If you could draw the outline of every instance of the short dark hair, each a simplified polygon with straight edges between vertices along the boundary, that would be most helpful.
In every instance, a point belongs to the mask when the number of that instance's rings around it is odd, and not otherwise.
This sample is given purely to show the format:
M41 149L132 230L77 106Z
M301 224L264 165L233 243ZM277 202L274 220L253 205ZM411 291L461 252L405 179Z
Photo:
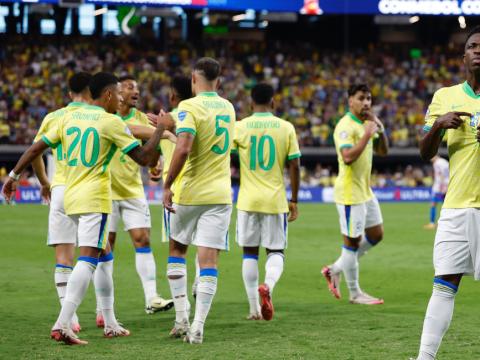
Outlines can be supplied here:
M470 38L471 37L476 34L480 33L480 26L475 26L468 34L465 41L465 47L467 43Z
M191 98L192 96L191 80L190 78L183 75L177 75L172 78L170 85L173 90L174 88L174 90L180 99L181 100L185 100Z
M348 97L352 97L352 96L356 95L357 92L360 92L371 93L371 91L367 84L361 83L363 84L354 84L349 87L348 92Z
M68 81L68 86L70 91L76 94L80 94L81 93L88 88L90 82L92 78L92 74L85 72L78 72L71 76Z
M212 58L208 57L204 57L200 59L195 63L194 67L194 71L198 71L202 73L202 74L208 81L212 81L216 79L220 76L220 72L221 68L220 63L216 60Z
M103 72L97 72L92 78L90 82L89 87L93 101L94 100L98 99L102 94L106 88L112 85L116 85L119 81L117 77L111 73Z
M252 88L251 92L251 96L255 104L262 105L268 105L271 101L274 95L274 90L272 86L268 84L264 83L259 83Z
M121 76L119 79L119 82L123 82L129 80L136 81L136 78L133 76L128 74L128 75Z

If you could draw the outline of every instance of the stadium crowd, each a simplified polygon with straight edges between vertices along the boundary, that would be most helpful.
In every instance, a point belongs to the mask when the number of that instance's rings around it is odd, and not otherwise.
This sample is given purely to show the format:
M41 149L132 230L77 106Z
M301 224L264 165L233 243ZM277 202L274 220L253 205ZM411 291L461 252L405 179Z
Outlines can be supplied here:
M395 56L385 49L370 48L347 53L286 46L270 46L268 54L248 43L212 43L212 48L204 51L205 55L218 57L224 63L221 93L235 104L239 120L250 113L248 90L260 79L268 80L276 89L277 115L295 123L301 147L311 146L324 147L333 145L333 127L346 110L345 90L352 82L367 82L371 86L374 99L374 110L386 125L386 130L392 146L397 147L416 146L421 132L426 106L437 88L459 82L463 64L459 56L449 56L445 49L436 49L429 53L413 57L407 52ZM136 76L141 87L141 110L148 112L167 107L169 78L176 73L189 73L192 59L197 58L198 52L188 45L178 46L160 54L153 46L137 46L121 38L114 38L98 43L91 39L77 38L60 43L49 40L36 41L19 38L8 42L0 50L0 144L31 144L42 119L48 112L67 104L66 79L75 71L112 71L119 75L131 74Z

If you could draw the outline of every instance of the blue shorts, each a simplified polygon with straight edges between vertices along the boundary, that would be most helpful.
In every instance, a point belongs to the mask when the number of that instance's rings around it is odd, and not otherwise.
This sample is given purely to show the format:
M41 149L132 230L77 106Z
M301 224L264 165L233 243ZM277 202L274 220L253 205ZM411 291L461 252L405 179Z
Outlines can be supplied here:
M444 201L446 194L444 193L438 193L434 192L436 193L432 193L432 196L431 201L434 202L444 202Z

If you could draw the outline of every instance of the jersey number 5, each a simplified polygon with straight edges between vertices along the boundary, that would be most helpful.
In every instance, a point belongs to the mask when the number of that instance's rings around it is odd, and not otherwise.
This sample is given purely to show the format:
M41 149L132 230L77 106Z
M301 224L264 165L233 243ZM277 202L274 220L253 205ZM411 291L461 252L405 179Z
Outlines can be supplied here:
M76 127L72 127L67 129L67 136L73 135L74 136L73 140L68 148L67 155L67 166L77 166L78 162L78 158L71 156L80 142L80 157L82 164L86 167L91 167L95 165L97 161L99 156L100 144L100 140L99 135L96 129L91 127L87 128L83 134L80 128ZM91 135L93 136L91 146L90 160L87 161L87 146Z
M229 133L228 128L224 127L222 127L220 122L222 121L226 123L230 123L230 116L228 115L217 115L215 121L215 125L216 129L215 134L216 136L220 136L224 135L224 143L223 147L221 147L216 144L210 149L215 153L220 155L226 153L228 150L230 141L229 140Z
M257 162L260 168L266 171L271 170L274 164L275 160L275 143L272 137L268 135L262 135L258 141L257 136L251 136L250 159L250 170L256 170ZM265 144L268 140L269 155L268 156L268 161L265 165ZM258 150L257 147L257 142L258 144Z

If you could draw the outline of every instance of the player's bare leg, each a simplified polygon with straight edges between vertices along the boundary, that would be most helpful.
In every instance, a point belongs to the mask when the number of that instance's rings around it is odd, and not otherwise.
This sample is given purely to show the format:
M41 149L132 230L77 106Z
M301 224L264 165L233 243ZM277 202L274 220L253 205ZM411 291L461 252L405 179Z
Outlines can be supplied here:
M56 288L60 303L62 306L65 297L68 280L71 275L73 268L74 259L75 251L75 246L72 244L56 244L55 248L56 266L54 279ZM71 321L71 327L74 332L77 333L81 330L77 314L75 312Z
M453 315L455 296L458 290L463 274L455 274L453 275L446 275L435 277L434 280L433 290L426 312L421 339L421 344L417 360L434 360L444 335L448 329Z
M58 318L51 332L51 337L57 341L62 341L67 344L72 345L84 345L88 342L79 339L71 329L70 324L72 317L85 295L98 262L98 257L100 253L100 249L96 248L84 246L80 248L80 255L67 284L66 293L63 305Z
M384 232L383 223L375 226L365 229L365 233L362 237L359 244L358 257L359 258L364 255L365 255L368 250L377 245L381 242L383 238Z
M167 275L175 308L176 316L174 327L170 332L170 337L180 338L186 334L189 328L188 300L187 295L187 280L186 257L188 246L182 244L170 238L169 249L169 254L167 268Z
M264 284L260 285L258 289L261 300L261 312L263 319L267 320L267 321L272 319L274 314L274 309L272 301L272 296L273 290L281 275L283 271L284 257L283 250L275 250L267 249L267 260L265 266L266 271Z
M247 320L262 320L259 298L258 285L259 287L259 276L258 263L259 247L243 247L242 276L249 304L249 315L247 316Z
M166 311L172 308L174 304L171 299L164 299L158 295L157 291L156 274L156 266L155 261L150 244L150 228L137 228L135 229L130 229L129 233L136 252L135 256L136 268L138 274L141 280L144 292L145 300L145 310L149 315L159 311Z
M198 246L197 251L200 268L200 274L197 289L197 295L194 320L190 328L185 337L185 341L195 345L203 342L204 325L210 309L217 287L217 278L218 274L217 269L217 264L219 249Z

